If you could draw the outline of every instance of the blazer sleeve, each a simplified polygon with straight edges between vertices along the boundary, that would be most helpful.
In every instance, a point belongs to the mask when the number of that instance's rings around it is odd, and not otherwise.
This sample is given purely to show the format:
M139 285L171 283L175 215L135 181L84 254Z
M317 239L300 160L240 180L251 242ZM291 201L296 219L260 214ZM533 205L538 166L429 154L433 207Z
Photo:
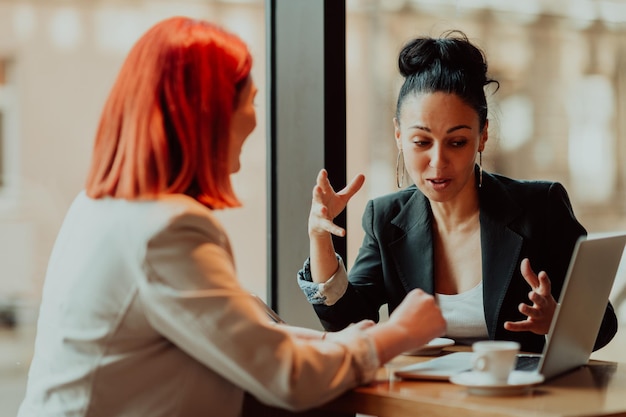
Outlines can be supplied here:
M567 193L564 187L558 183L553 183L550 188L548 196L549 200L548 206L549 210L547 230L548 243L544 248L550 259L561 261L551 263L551 268L548 272L549 276L560 277L554 296L558 301L574 247L579 237L587 234L586 230L578 221L575 216ZM617 331L618 322L613 306L608 302L600 329L594 346L594 350L600 349L611 341ZM595 279L591 275L588 279Z
M271 323L249 294L238 283L227 237L215 223L206 216L184 214L172 220L168 227L149 240L144 268L146 280L140 286L140 295L148 321L158 332L197 361L266 403L292 409L302 409L326 402L374 375L378 363L367 365L374 344L362 332L346 343L337 343L330 341L306 341L290 334L289 331Z

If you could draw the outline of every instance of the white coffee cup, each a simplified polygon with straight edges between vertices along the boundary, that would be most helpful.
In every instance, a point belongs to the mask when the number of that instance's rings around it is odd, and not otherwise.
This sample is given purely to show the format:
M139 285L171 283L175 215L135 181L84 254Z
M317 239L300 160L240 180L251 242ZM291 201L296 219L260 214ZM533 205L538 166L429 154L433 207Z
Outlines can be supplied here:
M484 340L484 341L475 342L472 346L474 352L472 361L473 371L482 382L486 384L503 384L507 383L510 373L514 370L517 355L520 349L519 342L507 341Z

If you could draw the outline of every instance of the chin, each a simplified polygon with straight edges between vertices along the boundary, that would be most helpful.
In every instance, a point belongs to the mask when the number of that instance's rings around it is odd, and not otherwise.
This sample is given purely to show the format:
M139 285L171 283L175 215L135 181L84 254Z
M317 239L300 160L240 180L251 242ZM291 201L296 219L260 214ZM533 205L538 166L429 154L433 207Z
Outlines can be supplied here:
M453 192L449 191L443 192L438 192L427 188L428 189L419 189L431 202L444 203L453 199L458 193Z

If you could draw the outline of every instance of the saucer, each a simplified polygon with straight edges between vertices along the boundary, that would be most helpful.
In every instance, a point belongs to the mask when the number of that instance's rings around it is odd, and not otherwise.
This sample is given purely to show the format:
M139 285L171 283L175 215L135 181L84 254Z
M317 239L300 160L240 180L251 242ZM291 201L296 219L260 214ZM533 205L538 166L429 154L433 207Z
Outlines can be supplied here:
M458 374L451 377L450 382L459 385L467 387L469 393L474 395L491 396L520 395L528 391L531 387L544 381L543 375L534 372L522 371L512 371L510 375L507 383L486 383L481 380L481 375L476 372L469 371Z
M451 346L455 344L454 340L447 338L435 338L425 345L411 351L404 352L403 355L414 356L430 356L439 354L443 348Z

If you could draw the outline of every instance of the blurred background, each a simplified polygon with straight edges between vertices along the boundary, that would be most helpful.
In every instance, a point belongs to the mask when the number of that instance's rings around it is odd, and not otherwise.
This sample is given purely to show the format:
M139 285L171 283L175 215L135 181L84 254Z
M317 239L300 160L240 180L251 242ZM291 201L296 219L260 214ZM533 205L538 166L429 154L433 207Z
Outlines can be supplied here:
M347 70L348 178L363 172L367 179L363 190L352 199L348 212L348 260L354 259L362 237L360 218L367 200L395 190L396 152L392 121L401 80L396 67L397 55L404 43L416 35L437 36L449 29L460 29L486 52L491 76L500 81L499 91L489 91L490 140L482 158L486 169L517 178L561 181L569 191L575 213L590 233L626 229L626 0L347 0ZM253 75L260 91L257 99L258 127L245 144L242 159L242 171L233 177L234 185L245 207L218 213L230 233L242 284L265 299L266 245L265 1L257 0L0 0L0 417L15 415L23 394L32 348L38 306L49 254L66 210L83 185L101 109L126 53L142 33L159 20L178 14L213 21L240 35L249 45L255 60ZM621 268L611 295L622 324L626 323L626 268ZM621 330L611 344L593 355L600 359L625 361L626 331ZM306 239L306 217L300 234ZM313 179L302 187L311 188Z

